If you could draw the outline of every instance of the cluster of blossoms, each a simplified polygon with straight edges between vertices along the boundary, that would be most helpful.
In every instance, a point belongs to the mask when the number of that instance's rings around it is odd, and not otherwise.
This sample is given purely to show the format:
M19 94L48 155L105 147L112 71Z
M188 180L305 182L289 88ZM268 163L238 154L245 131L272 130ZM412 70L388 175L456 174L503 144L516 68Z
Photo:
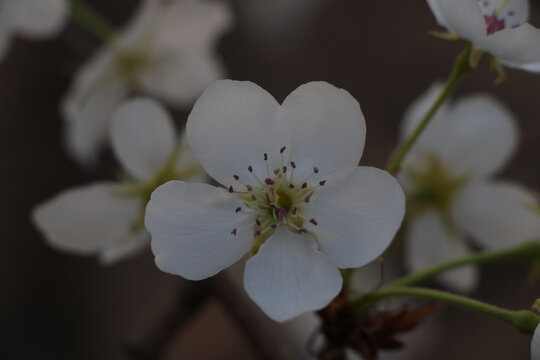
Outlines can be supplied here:
M280 105L268 92L248 81L219 80L225 73L215 53L216 40L232 25L230 10L223 2L196 0L143 0L132 22L121 32L108 34L103 48L82 68L62 104L67 144L72 156L83 164L91 164L108 141L126 176L120 182L101 182L68 190L36 207L31 218L52 246L70 252L96 255L103 263L111 263L150 246L159 269L194 281L208 278L245 258L243 281L247 293L267 315L278 322L287 321L304 312L318 310L339 299L347 269L362 267L383 255L400 228L407 209L405 260L411 270L421 270L471 253L472 243L486 249L508 247L540 236L539 201L533 193L518 184L491 179L509 161L518 143L517 123L511 112L495 99L484 94L467 97L453 103L442 101L447 89L437 83L409 107L405 115L401 136L404 144L421 129L428 113L430 122L402 160L396 177L383 170L358 165L364 150L366 124L359 104L348 92L324 82L311 82L298 87ZM475 67L483 54L490 54L493 67L502 75L502 65L540 73L540 31L527 23L530 8L527 0L426 0L438 23L449 31L439 37L467 40L470 67ZM0 56L4 53L14 31L30 37L53 35L63 26L68 5L62 0L0 0L0 41ZM127 99L134 93L145 93L177 107L189 105L197 99L186 124L186 136L178 139L171 118L160 104L148 98ZM469 292L478 281L478 271L473 265L442 273L440 280L461 292ZM531 345L532 359L540 359L540 332L537 327ZM206 184L206 173L222 186Z

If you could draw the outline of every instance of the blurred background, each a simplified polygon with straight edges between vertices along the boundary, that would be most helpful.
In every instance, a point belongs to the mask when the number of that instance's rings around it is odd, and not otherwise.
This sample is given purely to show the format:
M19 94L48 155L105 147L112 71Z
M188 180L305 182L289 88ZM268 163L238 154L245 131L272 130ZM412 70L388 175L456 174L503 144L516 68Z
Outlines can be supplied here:
M1 188L0 214L3 228L0 246L0 359L92 359L112 360L129 359L298 359L310 332L311 322L279 325L266 318L248 299L244 291L221 276L210 282L194 284L158 271L149 252L105 268L93 258L78 257L58 252L48 247L30 221L30 211L36 205L66 188L103 179L113 179L117 165L110 153L104 154L99 169L84 171L67 157L62 140L59 104L77 69L100 45L80 27L70 24L56 40L34 42L18 38L7 57L0 65L0 140ZM310 0L231 0L235 26L219 42L218 51L231 79L254 81L281 101L293 90L307 81L323 80L349 91L359 102L366 118L368 133L362 164L383 167L397 142L399 125L405 108L435 80L445 78L464 43L441 41L427 32L438 28L425 0L392 1ZM412 337L407 351L393 356L403 360L408 352L412 359L529 359L531 336L520 334L506 324L469 312L445 306L440 314L418 331L430 337ZM456 95L488 90L503 101L518 117L521 130L521 144L511 163L500 176L520 182L532 189L540 190L540 102L540 76L508 69L507 81L494 87L495 76L485 62L459 86ZM526 284L527 266L519 263L482 267L482 282L473 296L508 308L528 308L540 292L540 284ZM114 25L121 26L129 19L138 2L131 0L87 0ZM540 26L540 3L531 2L532 24ZM173 110L178 124L185 122L190 108ZM187 315L178 302L195 304ZM161 343L159 355L152 347ZM183 319L181 326L171 326L179 319Z

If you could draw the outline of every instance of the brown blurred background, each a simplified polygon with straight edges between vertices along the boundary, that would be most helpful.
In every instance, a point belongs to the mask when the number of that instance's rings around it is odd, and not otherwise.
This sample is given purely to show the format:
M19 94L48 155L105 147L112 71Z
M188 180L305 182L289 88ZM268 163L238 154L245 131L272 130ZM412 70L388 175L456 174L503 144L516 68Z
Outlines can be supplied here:
M92 258L83 258L57 252L45 245L42 238L30 223L29 214L33 206L68 187L114 176L115 165L111 155L104 155L101 167L93 172L83 172L66 156L61 139L61 123L58 107L76 69L98 46L92 37L72 24L55 41L33 42L18 39L0 66L0 188L3 195L0 202L2 233L0 245L0 359L132 359L128 351L152 340L151 336L164 320L173 319L179 293L197 294L205 289L204 283L185 290L188 282L156 270L150 253L103 268ZM400 120L405 107L434 80L445 78L463 44L443 41L427 34L437 26L424 0L391 1L343 0L231 0L236 25L219 43L219 51L231 78L256 82L280 100L303 82L323 80L346 89L360 102L367 122L368 135L362 164L383 167L396 143ZM176 330L164 353L166 359L266 359L269 345L287 348L287 336L283 336L282 328L264 317L246 298L245 293L219 281L220 295L230 299L222 302L215 295ZM414 359L489 359L494 360L529 359L530 336L520 334L505 324L479 315L446 307L437 319L436 337L413 342ZM501 177L519 181L536 190L540 189L540 75L508 70L508 80L494 87L495 76L484 63L459 86L458 94L489 91L505 102L518 116L523 140L516 155ZM474 297L512 308L528 308L540 292L540 285L527 286L524 281L528 268L517 263L482 267L482 282ZM128 19L137 2L129 0L87 0L115 24L121 25ZM540 7L538 2L532 2L533 25L540 26ZM274 359L299 356L275 347ZM175 112L180 124L188 116L189 108ZM245 330L246 323L253 317L251 328Z

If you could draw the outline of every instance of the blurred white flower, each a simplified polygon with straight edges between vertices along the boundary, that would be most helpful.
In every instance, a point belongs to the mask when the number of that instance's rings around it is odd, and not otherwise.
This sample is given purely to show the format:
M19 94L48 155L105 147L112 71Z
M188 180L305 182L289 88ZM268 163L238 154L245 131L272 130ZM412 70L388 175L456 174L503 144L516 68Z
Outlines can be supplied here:
M464 39L471 41L475 49L486 51L495 57L503 64L509 67L517 68L533 72L540 72L540 30L527 23L529 15L529 7L528 0L427 0L430 7L439 24L445 27L451 32Z
M406 260L413 271L468 254L470 249L463 235L469 233L482 247L491 248L509 246L536 237L540 234L540 221L533 209L536 203L535 196L519 185L510 182L490 180L491 176L501 169L511 156L518 143L518 133L514 116L498 101L486 95L476 95L465 98L454 104L443 106L414 146L405 161L398 177L407 195L409 220L407 237ZM402 135L403 140L411 133L440 92L441 86L436 84L410 106L405 116ZM461 291L470 291L474 286L478 276L476 267L465 267L443 274L441 279Z
M194 0L144 0L133 22L83 67L74 82L62 105L62 110L67 129L67 145L73 156L82 163L91 164L101 148L105 145L108 124L112 111L119 102L134 92L151 94L173 105L187 105L194 101L209 84L222 77L224 72L214 49L219 36L231 25L231 15L225 2Z
M59 32L67 19L68 12L68 8L66 0L0 0L0 58L2 58L6 53L14 35L18 34L30 39L40 39L53 36Z
M532 340L531 345L531 360L540 360L540 325L538 325L535 330Z
M36 207L32 216L34 223L45 236L50 245L61 250L82 254L97 254L104 263L111 263L145 248L149 244L150 237L143 225L144 209L152 191L161 184L172 179L204 181L204 172L191 153L185 140L177 141L172 121L162 107L154 101L140 98L124 103L115 111L111 125L111 142L116 156L131 180L117 183L111 182L101 182L64 191L52 199Z
M152 236L152 247L159 269L193 280L207 278L232 265L248 252L252 255L245 264L244 285L251 298L274 320L285 321L304 312L324 307L339 293L342 281L338 268L359 267L378 257L390 243L401 223L404 213L404 197L398 182L389 174L379 169L357 166L363 151L365 135L365 122L358 103L349 93L323 82L314 82L301 86L290 94L281 105L268 93L252 82L217 81L206 90L196 103L187 123L187 138L193 152L209 175L226 188L219 188L204 184L192 184L176 181L168 182L155 190L147 207L145 223Z

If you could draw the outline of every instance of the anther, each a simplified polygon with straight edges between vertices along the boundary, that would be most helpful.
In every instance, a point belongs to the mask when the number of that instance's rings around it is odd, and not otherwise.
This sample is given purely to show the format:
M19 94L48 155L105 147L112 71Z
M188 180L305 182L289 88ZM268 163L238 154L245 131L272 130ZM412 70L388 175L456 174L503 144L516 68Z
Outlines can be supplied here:
M266 201L269 203L271 203L271 201L270 197L268 193L264 194L266 195Z
M278 175L280 171L280 170L281 169L278 168L274 169L273 173L276 175Z
M283 154L284 150L285 152L286 146L283 146L280 150L280 153Z
M261 235L261 231L260 230L256 230L258 231L255 231L255 236L260 236Z
M301 233L307 233L307 230L304 228L300 228L299 231Z
M255 201L257 200L256 196L252 194L251 197L252 200Z
M253 189L251 185L247 184L249 185L246 185L246 189L249 191L253 191L251 190Z
M236 213L240 212L242 210L241 207L237 207L235 210Z
M307 187L307 183L303 183L301 187L302 189L306 189Z
M249 172L253 172L253 168L250 164L250 166L248 166L248 170Z
M268 160L268 156L267 153L264 153L264 160L267 161Z
M316 220L312 218L313 219L311 219L308 221L314 225L318 225L317 221Z
M326 180L322 180L324 181L320 181L319 184L320 186L324 186L326 182Z
M234 191L232 186L231 185L228 189L229 193L233 193Z
M297 168L296 167L296 165L294 161L291 161L290 163L293 169Z
M294 187L295 186L291 183L289 186L290 189L293 189Z
M311 202L310 201L310 196L308 196L303 200L307 203Z
M269 185L273 185L275 183L272 179L268 178L266 178L265 181L266 184Z
M272 224L271 227L272 229L276 229L277 227L277 225L276 224Z
M315 175L316 174L319 172L319 168L318 167L314 167L313 172L314 170Z
M286 173L287 171L287 167L285 166L284 165L282 169L283 173Z
M297 211L297 208L296 207L292 209L291 213L294 215L296 215Z
M237 232L237 230L235 227L231 232L232 235L236 236Z
M281 207L278 212L278 220L281 221L285 218L287 217L287 212L285 208Z
M239 180L239 176L237 175L233 175L234 179L238 181Z

